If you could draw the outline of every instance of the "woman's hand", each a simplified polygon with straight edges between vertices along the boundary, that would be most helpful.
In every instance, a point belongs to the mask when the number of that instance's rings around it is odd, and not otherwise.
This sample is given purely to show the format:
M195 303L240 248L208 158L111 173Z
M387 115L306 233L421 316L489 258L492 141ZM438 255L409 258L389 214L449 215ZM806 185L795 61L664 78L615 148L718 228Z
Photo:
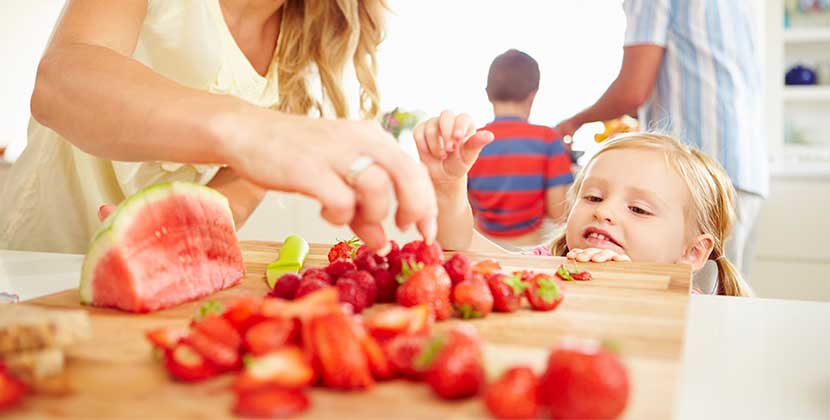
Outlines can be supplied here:
M470 168L476 160L482 148L493 140L493 134L485 130L477 131L471 118L465 114L456 115L449 111L444 111L439 116L427 120L421 123L414 129L413 134L420 158L426 167L434 185L439 194L445 189L453 187L460 182L466 182L466 175Z
M415 224L427 242L435 239L437 210L435 192L424 167L406 155L390 135L375 121L356 121L315 119L281 114L268 110L262 110L215 121L214 128L227 138L228 149L225 153L231 166L244 178L267 189L299 193L315 199L322 204L321 216L334 225L349 224L353 231L372 249L382 249L388 242L381 223L389 212L393 192L397 199L396 225L403 231ZM358 165L364 156L375 162L367 166Z
M629 262L632 260L626 254L619 254L613 251L605 249L592 248L580 249L576 248L569 251L566 255L567 258L580 262L603 262L612 261Z

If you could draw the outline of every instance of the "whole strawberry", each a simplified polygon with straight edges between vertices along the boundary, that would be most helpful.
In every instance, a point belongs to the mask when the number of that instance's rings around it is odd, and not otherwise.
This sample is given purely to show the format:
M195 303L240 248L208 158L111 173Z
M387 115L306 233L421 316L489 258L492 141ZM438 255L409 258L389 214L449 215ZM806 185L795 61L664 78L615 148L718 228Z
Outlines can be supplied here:
M444 263L444 267L451 279L453 286L461 282L470 278L472 273L471 263L468 257L461 253L456 253Z
M487 277L487 283L492 294L493 298L493 310L497 312L513 312L519 309L521 305L521 299L524 295L528 285L521 280L521 274L513 274L509 275L502 272L496 272Z
M525 292L527 298L533 310L542 311L549 311L553 310L561 303L564 298L564 289L560 281L549 275L542 273L537 273L528 280L528 286Z
M422 380L424 373L416 367L416 361L418 357L427 343L428 337L420 335L411 335L402 334L394 336L381 344L384 353L396 372L405 378L413 380Z
M358 270L359 269L371 272L379 268L387 266L386 259L373 251L367 249L364 244L357 252L354 262Z
M334 279L327 273L325 269L319 268L308 268L302 272L301 277L303 279L311 278L315 278L326 282L330 284L334 284Z
M420 304L427 305L433 312L437 321L449 318L453 310L450 303L451 293L451 280L441 265L427 265L422 267L416 263L411 269L405 261L403 270L398 280L401 284L398 288L396 294L397 302L404 306L414 306Z
M308 277L303 277L300 281L299 285L296 291L294 298L298 299L320 289L331 287L330 283L318 277L314 276Z
M352 260L346 259L341 258L332 262L325 268L325 272L335 281L342 276L347 273L356 270L356 265Z
M402 260L401 251L399 246L394 240L390 240L389 244L390 246L390 250L386 257L388 268L393 277L396 277L401 272L402 268Z
M360 270L347 273L338 279L336 284L339 294L340 302L350 303L355 313L361 313L365 308L374 304L377 293L377 287L374 279L370 273Z
M627 371L616 355L596 342L573 342L565 343L552 351L548 359L547 368L541 380L539 397L548 408L553 418L562 419L588 418L593 419L610 419L618 417L625 409L629 396L629 383Z
M501 419L532 419L537 417L539 412L538 391L538 379L530 367L518 366L508 370L495 382L489 385L484 394L485 404L493 417Z
M434 241L428 245L423 240L416 240L405 244L401 251L401 258L412 263L414 262L426 265L440 265L444 262L443 253L440 245Z
M561 265L556 272L556 276L565 281L588 281L592 279L591 273L587 271L576 269L568 269L565 265Z
M447 399L458 399L471 397L477 395L484 382L485 375L482 363L482 355L479 338L474 328L468 325L463 324L454 327L446 335L434 338L426 347L416 362L416 366L426 371L425 380L439 397Z
M328 257L329 262L333 262L339 259L345 259L352 260L356 251L360 244L359 239L355 238L345 241L341 241L337 243L329 250Z
M278 278L273 288L268 295L274 297L290 300L294 299L295 296L300 284L301 279L299 275L292 273L287 273Z
M453 288L452 299L455 308L459 316L464 319L479 318L487 316L493 309L494 298L487 283L482 276L472 276L470 279L460 282Z
M384 303L395 302L396 298L396 294L399 284L391 272L385 268L378 268L370 272L374 278L377 289L377 293L376 302Z

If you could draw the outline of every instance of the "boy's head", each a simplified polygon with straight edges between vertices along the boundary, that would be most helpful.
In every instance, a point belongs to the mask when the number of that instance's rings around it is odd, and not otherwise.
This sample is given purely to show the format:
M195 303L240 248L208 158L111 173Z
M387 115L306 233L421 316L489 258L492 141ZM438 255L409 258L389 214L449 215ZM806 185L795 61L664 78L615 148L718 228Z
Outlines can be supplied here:
M494 59L489 69L486 91L491 102L523 102L538 90L540 77L538 63L526 53L512 49L501 54Z

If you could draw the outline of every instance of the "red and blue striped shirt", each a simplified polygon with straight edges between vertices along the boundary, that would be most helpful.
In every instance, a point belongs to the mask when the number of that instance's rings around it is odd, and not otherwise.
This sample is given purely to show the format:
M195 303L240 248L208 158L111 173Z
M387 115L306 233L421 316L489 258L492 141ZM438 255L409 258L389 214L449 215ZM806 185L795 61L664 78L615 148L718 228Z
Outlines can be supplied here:
M570 160L559 133L550 127L531 124L520 117L498 117L482 129L494 132L495 140L483 148L479 157L468 173L468 192L477 227L480 231L493 236L518 236L538 229L546 216L545 192L549 188L573 183L573 176L570 170Z

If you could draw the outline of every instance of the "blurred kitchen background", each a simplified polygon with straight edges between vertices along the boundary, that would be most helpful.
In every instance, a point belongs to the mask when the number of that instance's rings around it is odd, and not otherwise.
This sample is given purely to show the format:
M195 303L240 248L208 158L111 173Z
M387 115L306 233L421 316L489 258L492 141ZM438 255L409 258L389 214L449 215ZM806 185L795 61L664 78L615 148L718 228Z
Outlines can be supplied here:
M561 1L389 0L394 13L389 19L387 40L381 47L379 58L383 111L399 109L433 115L445 108L470 114L482 125L493 119L484 89L488 65L497 54L514 47L528 53L540 63L541 84L530 121L551 126L587 106L600 96L617 74L621 59L625 21L620 0ZM830 223L824 218L830 211L830 5L828 0L740 0L764 2L758 13L763 71L764 125L772 165L770 197L765 201L759 225L757 252L749 282L760 296L830 301L830 248L824 244L830 236ZM8 168L25 146L29 104L37 63L64 2L60 0L0 0L0 63L4 63L0 84L0 184L4 181ZM319 205L300 196L271 193L241 230L241 239L278 241L295 232L311 242L329 242L350 237L348 229L329 226L318 217ZM591 153L597 146L592 136L602 131L602 123L586 124L576 135L574 149ZM398 233L389 222L392 237L401 241L414 238L414 232ZM399 142L412 150L410 132L403 130ZM428 54L435 59L426 61L416 58Z

